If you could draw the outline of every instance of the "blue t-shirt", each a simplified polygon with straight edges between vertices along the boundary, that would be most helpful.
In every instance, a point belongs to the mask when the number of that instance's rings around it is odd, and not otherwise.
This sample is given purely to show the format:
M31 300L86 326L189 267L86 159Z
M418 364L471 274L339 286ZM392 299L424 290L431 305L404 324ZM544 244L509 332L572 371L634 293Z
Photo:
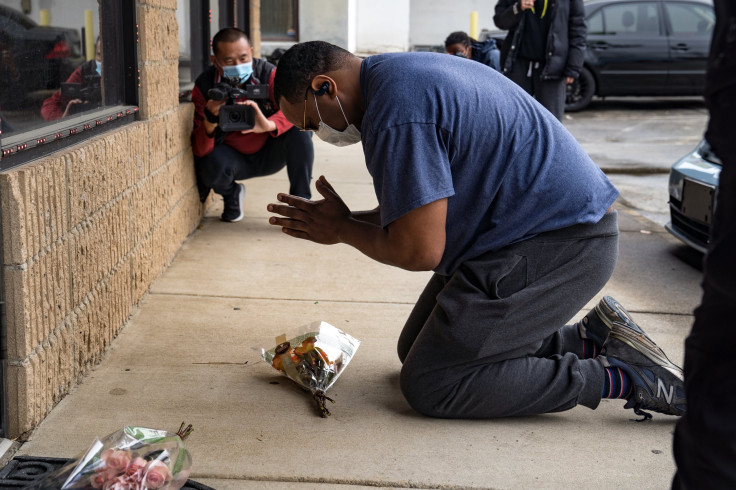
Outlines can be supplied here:
M582 223L597 223L618 196L618 192L572 136L556 118L515 84L491 68L477 62L443 54L414 52L376 55L362 60L361 83L366 108L361 125L361 138L368 170L372 177L384 227L414 209L443 198L448 198L445 251L435 272L445 275L453 273L464 261L544 232Z

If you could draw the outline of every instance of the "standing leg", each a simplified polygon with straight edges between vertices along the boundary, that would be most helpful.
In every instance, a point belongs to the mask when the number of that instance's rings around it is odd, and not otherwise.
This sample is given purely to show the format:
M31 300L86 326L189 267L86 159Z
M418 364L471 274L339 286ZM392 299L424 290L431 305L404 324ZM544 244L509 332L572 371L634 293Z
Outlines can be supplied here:
M554 115L557 119L561 121L564 115L564 110L566 95L566 87L565 78L550 80L542 80L539 76L541 69L535 72L534 81L534 93L537 100Z
M532 82L532 78L528 76L530 61L519 57L517 57L508 73L509 78L523 89L530 95L534 95Z

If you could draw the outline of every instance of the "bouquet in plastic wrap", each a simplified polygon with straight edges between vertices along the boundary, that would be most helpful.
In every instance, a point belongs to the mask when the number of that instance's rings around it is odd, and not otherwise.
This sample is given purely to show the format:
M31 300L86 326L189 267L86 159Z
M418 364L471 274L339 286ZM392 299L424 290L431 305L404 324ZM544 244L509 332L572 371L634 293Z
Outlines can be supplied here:
M97 439L80 457L28 486L26 490L92 489L115 490L147 490L151 489L172 490L180 489L186 482L191 469L191 456L184 446L183 440L192 430L191 425L185 427L183 423L177 433L139 427L127 426L101 439Z
M316 321L303 328L301 333L287 341L285 334L277 338L275 347L268 350L261 348L261 355L264 360L312 394L322 418L331 414L326 406L326 401L335 402L324 394L334 383L353 357L361 342L348 334L325 322Z

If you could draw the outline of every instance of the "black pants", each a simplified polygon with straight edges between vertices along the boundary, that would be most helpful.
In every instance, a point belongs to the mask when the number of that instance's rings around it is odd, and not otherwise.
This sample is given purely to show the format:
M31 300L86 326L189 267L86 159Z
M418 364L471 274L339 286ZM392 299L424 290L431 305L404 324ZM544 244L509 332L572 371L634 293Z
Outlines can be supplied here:
M411 406L420 413L433 417L479 419L540 414L570 409L579 404L593 409L600 403L604 380L604 368L597 359L583 359L583 345L577 325L565 325L608 281L614 269L618 253L618 234L617 215L615 211L606 214L597 224L575 226L542 234L465 262L450 276L434 275L417 302L399 338L398 353L403 365L400 378L402 392Z
M311 195L310 186L314 157L313 145L310 132L303 132L294 127L277 138L269 138L263 148L258 153L245 155L225 144L216 145L211 153L203 157L195 157L195 166L200 198L204 202L210 189L223 196L231 195L236 189L235 181L274 174L286 166L290 183L289 194L309 199Z
M674 489L736 489L736 133L733 129L733 116L736 112L736 84L708 100L710 119L706 137L723 164L719 182L718 202L716 207L709 249L704 262L703 293L701 304L695 311L695 321L685 344L685 385L688 409L676 426L673 450L678 469L673 485Z
M531 95L543 106L548 110L559 120L563 119L566 94L566 86L565 77L557 79L545 80L540 77L541 73L544 67L544 62L535 62L518 57L514 61L511 69L508 74L509 78Z

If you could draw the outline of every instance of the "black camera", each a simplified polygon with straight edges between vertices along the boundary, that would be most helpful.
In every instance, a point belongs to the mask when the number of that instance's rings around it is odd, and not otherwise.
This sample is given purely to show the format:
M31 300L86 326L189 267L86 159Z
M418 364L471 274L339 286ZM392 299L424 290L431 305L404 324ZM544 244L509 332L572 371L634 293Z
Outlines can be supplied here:
M88 110L95 109L101 105L101 90L100 77L96 75L85 77L84 83L62 82L60 89L62 97L70 100L75 99L83 100L83 104L77 104L72 106L69 115L76 114Z
M101 78L97 74L84 77L84 83L62 82L61 85L61 95L68 99L81 99L83 102L99 106L101 102Z
M224 81L209 90L207 94L208 98L218 101L227 99L226 104L220 107L219 116L219 126L222 131L226 132L247 130L253 128L255 124L255 113L253 108L247 105L237 104L237 99L244 97L255 100L263 100L269 98L269 86L266 84L248 84L242 89L237 87L239 80L237 77L223 77Z

